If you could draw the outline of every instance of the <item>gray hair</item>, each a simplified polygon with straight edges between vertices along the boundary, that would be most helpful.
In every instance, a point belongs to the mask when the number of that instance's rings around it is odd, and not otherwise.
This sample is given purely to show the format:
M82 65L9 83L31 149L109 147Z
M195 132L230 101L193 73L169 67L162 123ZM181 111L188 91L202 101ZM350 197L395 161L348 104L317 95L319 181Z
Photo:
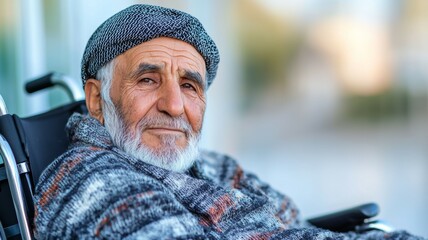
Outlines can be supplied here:
M104 101L110 104L114 104L113 103L110 96L110 91L112 83L114 71L116 64L115 57L114 59L110 61L98 70L96 74L96 79L100 81L101 83L101 96Z

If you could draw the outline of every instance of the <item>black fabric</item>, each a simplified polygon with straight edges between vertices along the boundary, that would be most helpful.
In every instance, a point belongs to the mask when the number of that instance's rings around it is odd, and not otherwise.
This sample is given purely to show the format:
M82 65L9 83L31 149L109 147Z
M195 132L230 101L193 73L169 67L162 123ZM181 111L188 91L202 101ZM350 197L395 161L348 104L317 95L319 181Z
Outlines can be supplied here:
M27 155L24 150L25 148L23 147L21 139L17 130L16 121L16 117L11 115L4 115L0 117L0 134L6 139L10 146L14 155L15 159L17 163L21 163L26 161L28 160Z
M17 224L17 220L13 203L8 183L7 181L2 181L0 184L0 220L4 228Z
M57 157L66 151L69 143L65 130L65 126L69 117L75 112L83 113L87 112L84 101L78 101L52 110L46 113L23 119L20 122L19 131L23 133L24 145L30 157L30 165L33 183L36 184L42 171Z

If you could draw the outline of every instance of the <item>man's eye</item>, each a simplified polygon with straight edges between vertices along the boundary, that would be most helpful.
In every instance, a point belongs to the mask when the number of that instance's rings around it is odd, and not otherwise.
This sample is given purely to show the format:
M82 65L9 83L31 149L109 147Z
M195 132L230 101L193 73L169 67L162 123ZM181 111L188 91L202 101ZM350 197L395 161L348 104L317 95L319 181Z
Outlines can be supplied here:
M192 84L188 83L185 83L181 85L183 86L181 87L189 89L196 91L196 89Z
M148 78L143 78L138 81L141 83L152 84L156 82L152 79Z

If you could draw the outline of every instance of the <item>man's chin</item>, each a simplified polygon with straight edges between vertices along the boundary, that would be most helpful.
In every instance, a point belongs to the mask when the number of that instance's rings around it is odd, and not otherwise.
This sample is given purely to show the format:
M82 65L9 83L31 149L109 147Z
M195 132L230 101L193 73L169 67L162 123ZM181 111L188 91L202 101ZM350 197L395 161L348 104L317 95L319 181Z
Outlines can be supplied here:
M173 147L169 145L166 146L149 147L145 147L144 151L149 152L155 156L157 156L162 159L173 159L179 156L180 154L186 150L185 148L177 147Z
M158 154L160 155L149 157L148 157L141 159L140 157L141 160L147 163L164 169L176 172L184 172L188 170L194 163L196 159L197 158L188 158L178 155L179 154L168 155Z
M155 138L146 138L145 139L144 134L141 139L141 146L144 146L144 148L152 152L155 152L160 154L164 153L166 154L170 152L180 152L185 151L185 149L189 147L189 143L188 139L184 138L177 138L176 136L166 135L159 136Z
M183 172L189 169L193 164L196 160L199 155L198 147L193 146L189 146L183 149L178 147L168 146L161 146L154 148L142 145L137 149L130 149L125 147L125 151L132 156L146 163L172 171L179 172Z

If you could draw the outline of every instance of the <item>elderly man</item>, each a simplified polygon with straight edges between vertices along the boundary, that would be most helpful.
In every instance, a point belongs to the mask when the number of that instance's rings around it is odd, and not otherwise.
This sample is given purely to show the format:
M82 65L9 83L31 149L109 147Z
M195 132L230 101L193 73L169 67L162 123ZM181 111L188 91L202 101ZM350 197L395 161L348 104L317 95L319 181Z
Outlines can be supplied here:
M114 15L98 28L88 42L82 61L82 76L89 115L73 115L69 120L67 128L71 142L69 150L53 162L42 175L36 188L35 199L35 238L64 239L87 238L120 239L293 239L409 239L414 238L403 231L387 235L379 232L371 232L360 236L354 233L340 234L314 228L303 228L299 222L297 209L291 200L262 182L255 176L244 172L234 160L226 156L198 150L198 145L206 104L206 92L215 77L219 58L217 48L198 20L187 14L176 10L146 5L134 5Z

